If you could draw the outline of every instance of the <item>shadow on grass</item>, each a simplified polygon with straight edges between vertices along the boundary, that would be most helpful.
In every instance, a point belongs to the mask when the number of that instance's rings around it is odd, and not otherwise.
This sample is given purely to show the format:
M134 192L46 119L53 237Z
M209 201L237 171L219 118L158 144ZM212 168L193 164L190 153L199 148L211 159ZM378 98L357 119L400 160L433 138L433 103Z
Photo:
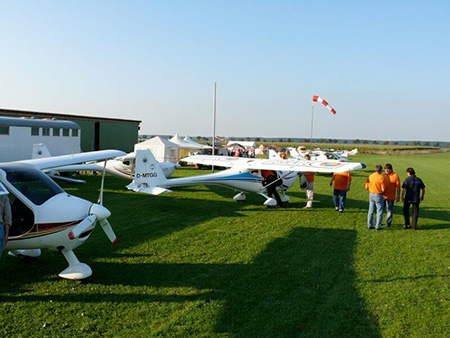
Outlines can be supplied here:
M88 240L74 251L80 261L91 266L95 275L97 267L92 263L93 259L104 257L123 257L123 251L139 245L144 242L169 235L206 222L217 217L243 217L238 210L242 207L232 200L228 202L223 201L190 199L185 198L175 200L170 196L151 196L123 191L114 192L112 189L107 196L108 208L114 213L109 219L118 239L117 248L112 246L105 236L99 224L96 227ZM20 290L22 285L59 279L58 274L69 265L61 254L43 249L43 255L34 261L20 260L9 256L4 251L0 264L2 278L0 278L0 292L7 292L11 290ZM76 195L89 200L94 199L92 191L88 196ZM98 181L100 177L88 177L88 179Z
M216 320L215 331L219 334L230 334L238 336L253 337L275 336L280 337L305 336L353 336L380 337L381 335L376 318L367 311L365 304L356 287L356 277L353 264L357 233L352 230L297 228L285 238L274 239L250 264L209 264L199 263L179 264L149 263L132 264L120 263L97 263L95 275L91 278L91 283L106 285L150 287L154 290L169 288L187 287L198 289L198 294L193 296L178 294L115 294L83 293L67 295L22 295L3 297L3 301L14 302L26 302L45 301L100 303L142 302L177 303L196 301L203 301L206 307L209 301L218 300L225 303L223 311Z

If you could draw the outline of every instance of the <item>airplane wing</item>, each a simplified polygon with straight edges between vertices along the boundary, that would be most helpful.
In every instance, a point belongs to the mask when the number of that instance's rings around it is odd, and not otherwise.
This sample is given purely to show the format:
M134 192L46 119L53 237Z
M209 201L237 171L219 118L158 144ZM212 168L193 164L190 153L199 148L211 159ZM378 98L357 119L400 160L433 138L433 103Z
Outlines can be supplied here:
M251 159L239 157L222 156L202 155L195 155L191 156L181 159L180 161L193 163L198 164L211 165L230 168L237 165L241 165L245 166L246 163Z
M40 169L50 169L58 167L81 163L85 162L96 161L100 161L112 158L119 156L123 156L127 153L119 150L100 150L102 151L97 151L74 154L69 155L55 156L46 158L42 158L27 160L17 161L17 163L28 163L34 165Z
M182 159L182 161L200 164L227 167L242 167L251 170L267 170L284 171L307 172L311 172L326 173L351 171L365 168L367 166L362 163L342 162L334 160L322 161L308 161L301 159L295 159L291 158L286 160L280 159L254 159L234 157L213 156L205 155L197 155Z

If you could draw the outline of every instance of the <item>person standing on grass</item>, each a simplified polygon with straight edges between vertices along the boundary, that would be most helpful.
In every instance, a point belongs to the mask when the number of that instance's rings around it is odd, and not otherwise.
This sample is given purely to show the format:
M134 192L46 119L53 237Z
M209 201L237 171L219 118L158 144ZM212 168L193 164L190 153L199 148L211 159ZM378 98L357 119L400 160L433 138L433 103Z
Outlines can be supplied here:
M304 206L305 209L312 208L313 199L314 195L314 172L304 172L303 175L305 176L306 180L306 187L305 191L306 193L307 203L305 207ZM310 155L308 154L303 158L307 161L311 161Z
M400 199L400 180L398 174L394 173L392 165L388 163L384 167L385 171L384 175L383 173L385 190L384 191L384 198L386 213L386 226L391 228L393 216L394 201L396 204Z
M382 171L382 165L376 165L375 168L374 173L369 176L366 181L365 187L369 192L369 199L368 222L368 229L373 229L373 215L376 207L376 222L375 227L377 230L381 230L382 219L383 215L383 208L384 178L381 173Z
M9 230L12 223L12 219L11 206L10 201L7 195L7 193L3 193L3 188L0 192L0 257L1 259L3 249L6 245L8 241Z
M416 229L419 213L419 208L420 202L424 200L425 192L425 186L423 182L420 178L416 177L414 169L410 167L406 171L408 177L405 180L402 186L402 200L404 203L403 213L405 222L404 227L406 229L412 228L414 230ZM412 221L410 226L410 220L409 211L412 204Z
M348 190L349 192L352 179L350 172L344 172L340 173L333 173L333 176L330 182L330 187L334 183L333 199L335 210L340 212L340 214L344 212L346 197Z

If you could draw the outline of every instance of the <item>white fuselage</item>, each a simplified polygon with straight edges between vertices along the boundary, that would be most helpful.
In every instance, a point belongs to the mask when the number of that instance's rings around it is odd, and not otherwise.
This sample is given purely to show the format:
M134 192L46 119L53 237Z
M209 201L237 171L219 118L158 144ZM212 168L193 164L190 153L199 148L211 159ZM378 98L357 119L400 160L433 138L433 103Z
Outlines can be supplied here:
M235 167L220 172L211 174L172 179L167 180L158 186L166 188L181 186L206 185L217 185L226 187L238 191L253 193L264 193L266 190L262 183L262 178L259 170L253 171L252 172L246 168L239 168ZM285 191L293 185L297 179L297 175L295 172L291 173L285 172L278 172L278 176L282 178L283 184L276 189L280 191Z
M23 249L46 248L54 250L69 251L79 246L88 238L91 231L95 227L95 223L78 238L69 239L68 235L75 226L88 216L93 203L68 194L38 169L31 165L22 164L18 165L0 164L0 180L10 193L11 207L13 219L6 248L10 250ZM8 177L13 181L9 182Z
M133 180L134 176L134 161L124 161L118 158L117 158L106 161L106 165L105 171L110 174L124 179ZM105 162L98 162L96 163L92 163L73 165L66 166L53 169L53 171L57 172L90 171L102 172L105 165ZM173 163L167 162L158 162L163 172L165 177L170 177L176 169L177 165Z

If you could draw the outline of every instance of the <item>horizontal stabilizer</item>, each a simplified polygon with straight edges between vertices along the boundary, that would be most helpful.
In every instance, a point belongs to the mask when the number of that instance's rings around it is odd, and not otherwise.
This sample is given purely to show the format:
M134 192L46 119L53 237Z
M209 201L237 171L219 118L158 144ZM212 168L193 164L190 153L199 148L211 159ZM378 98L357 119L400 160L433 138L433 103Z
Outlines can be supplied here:
M153 186L148 186L145 184L137 184L133 182L126 186L127 188L128 189L137 192L139 192L154 195L158 195L164 193L168 193L173 192L170 190L165 188Z
M139 192L148 194L157 195L164 193L171 193L172 191L168 189L160 187L146 187L146 188L139 190Z

